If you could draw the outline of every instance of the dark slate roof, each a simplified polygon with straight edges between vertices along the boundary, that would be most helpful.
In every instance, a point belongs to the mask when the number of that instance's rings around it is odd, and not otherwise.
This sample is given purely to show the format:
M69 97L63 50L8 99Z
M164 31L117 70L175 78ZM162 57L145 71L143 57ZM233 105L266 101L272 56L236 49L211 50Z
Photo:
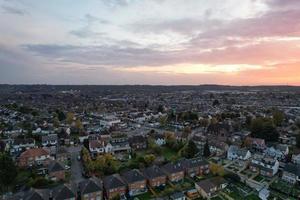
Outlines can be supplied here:
M215 187L216 186L213 182L212 183L210 179L207 179L203 180L199 182L196 183L199 187L203 189L206 193L209 193L211 189Z
M117 188L126 186L124 182L121 178L119 174L114 174L109 176L108 176L103 179L104 188L108 190L109 189Z
M198 167L205 165L206 165L210 164L205 160L202 158L195 158L193 159L189 159L187 162L187 167L191 168Z
M33 144L34 143L34 139L32 138L27 138L23 139L19 138L16 138L13 143L14 145L27 144Z
M286 172L297 175L298 176L300 176L300 166L299 166L295 164L289 163L285 165L284 170Z
M144 176L148 178L149 179L157 178L158 177L166 176L165 174L158 166L154 165L152 166L151 166L143 170L143 172Z
M143 181L145 180L145 178L141 172L137 169L132 169L134 170L131 170L127 172L122 173L122 177L124 181L128 183L128 184L136 182Z
M207 193L209 193L211 189L215 187L219 187L222 184L226 183L225 179L224 179L220 177L216 177L214 178L206 179L196 183L199 187L200 187Z
M51 140L57 140L58 138L57 134L48 134L50 135L42 136L42 142L48 141Z
M69 187L65 185L61 185L59 186L58 186L52 190L52 193L53 199L58 200L64 200L70 198L75 198L75 194L70 187Z
M48 170L50 172L56 172L61 171L66 169L58 162L54 162L56 161L53 162L49 165Z
M21 200L19 199L28 200L49 200L49 190L45 189L46 190L40 190L30 189L30 190L22 192L20 192L12 196L9 200Z
M92 177L91 179L85 180L79 183L79 188L82 195L102 191L102 184L101 186L100 180L94 180Z
M184 167L182 163L180 162L176 162L178 163L169 163L163 166L162 169L165 172L169 174L176 173L183 171L184 171Z

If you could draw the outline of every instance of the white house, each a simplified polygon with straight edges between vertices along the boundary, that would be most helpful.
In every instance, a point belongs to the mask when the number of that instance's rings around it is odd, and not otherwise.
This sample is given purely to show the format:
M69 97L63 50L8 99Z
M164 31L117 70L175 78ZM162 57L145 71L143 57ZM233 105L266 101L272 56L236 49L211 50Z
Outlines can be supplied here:
M108 128L120 123L121 123L121 120L117 117L113 115L110 115L102 117L102 119L100 121L100 126Z
M279 164L278 160L274 159L275 158L263 157L257 157L252 159L249 168L254 172L259 172L261 175L265 176L272 177L276 174L277 174L279 168Z
M91 153L95 155L100 154L107 153L111 153L113 149L113 146L108 142L103 141L99 140L90 140L89 143L89 149Z
M228 150L227 155L227 159L230 160L248 160L251 156L251 152L249 150L245 149L246 148L241 149L237 146L233 145L231 145Z

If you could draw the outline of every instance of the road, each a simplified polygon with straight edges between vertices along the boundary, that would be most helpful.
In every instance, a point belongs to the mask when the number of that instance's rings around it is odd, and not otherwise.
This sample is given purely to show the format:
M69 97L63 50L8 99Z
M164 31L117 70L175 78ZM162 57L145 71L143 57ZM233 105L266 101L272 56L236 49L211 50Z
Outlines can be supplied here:
M84 178L82 175L82 163L77 158L80 154L80 153L82 146L77 146L73 147L69 147L68 150L70 152L71 156L71 181L77 183L81 181L85 179Z

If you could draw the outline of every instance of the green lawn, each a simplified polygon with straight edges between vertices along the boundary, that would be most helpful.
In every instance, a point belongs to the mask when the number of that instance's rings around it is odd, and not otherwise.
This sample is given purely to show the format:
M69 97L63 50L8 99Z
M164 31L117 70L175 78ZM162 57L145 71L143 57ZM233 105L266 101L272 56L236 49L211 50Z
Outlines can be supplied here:
M149 192L133 197L132 199L147 200L149 200L153 198L152 194Z
M212 198L210 199L212 200L223 200L221 197L217 196Z
M253 179L258 182L262 182L260 181L264 180L264 177L260 175L257 176Z
M298 198L300 197L300 189L294 185L289 184L281 180L278 181L273 183L272 183L270 187L275 190L281 193Z
M248 196L246 196L245 200L260 200L260 199L257 195L253 194L252 194Z
M166 157L165 158L165 159L170 160L173 158L178 156L178 152L174 150L167 147L163 147L162 150L162 156Z

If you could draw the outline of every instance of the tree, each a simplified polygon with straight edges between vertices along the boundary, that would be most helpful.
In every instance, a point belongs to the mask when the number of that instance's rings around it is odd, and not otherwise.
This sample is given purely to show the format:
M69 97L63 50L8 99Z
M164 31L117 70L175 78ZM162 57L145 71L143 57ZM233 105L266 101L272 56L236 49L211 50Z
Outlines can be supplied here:
M5 153L0 153L0 189L1 191L5 191L11 186L15 179L17 175L17 169L13 161L10 156L9 156Z
M215 99L213 102L213 106L219 106L220 104L219 100Z
M277 126L281 126L284 120L284 113L281 111L277 109L276 108L273 112L273 120L275 125Z
M163 105L159 105L157 111L161 113L165 112L164 111L164 106Z
M300 135L299 133L296 137L296 145L299 149L300 147Z
M300 128L300 119L297 119L295 123L295 124L299 130Z
M80 133L83 129L83 126L81 120L79 119L78 118L75 122L75 127Z
M161 116L159 119L160 126L165 127L167 124L168 120L168 116L167 115L165 116Z
M198 153L198 149L195 143L191 140L190 140L187 145L186 145L182 151L182 155L187 158L192 158Z
M69 125L71 125L73 123L74 117L74 113L70 112L68 112L67 115L66 120Z
M66 119L66 117L64 113L65 112L59 111L61 110L56 110L57 116L60 122L61 121L62 121Z
M148 166L154 162L156 158L155 155L151 154L147 155L144 156L144 161L147 166Z
M217 164L213 163L211 164L210 165L210 170L212 174L222 176L225 174L224 168L221 166Z
M208 142L208 140L207 140L204 146L203 152L203 156L207 158L208 157L211 155L210 148Z
M277 131L272 119L268 118L264 118L260 117L253 120L252 119L251 128L251 135L254 137L264 139L267 141L272 141L276 142L278 140L279 134Z
M59 117L55 117L53 120L53 125L56 129L57 128L60 126L60 122L58 118Z

